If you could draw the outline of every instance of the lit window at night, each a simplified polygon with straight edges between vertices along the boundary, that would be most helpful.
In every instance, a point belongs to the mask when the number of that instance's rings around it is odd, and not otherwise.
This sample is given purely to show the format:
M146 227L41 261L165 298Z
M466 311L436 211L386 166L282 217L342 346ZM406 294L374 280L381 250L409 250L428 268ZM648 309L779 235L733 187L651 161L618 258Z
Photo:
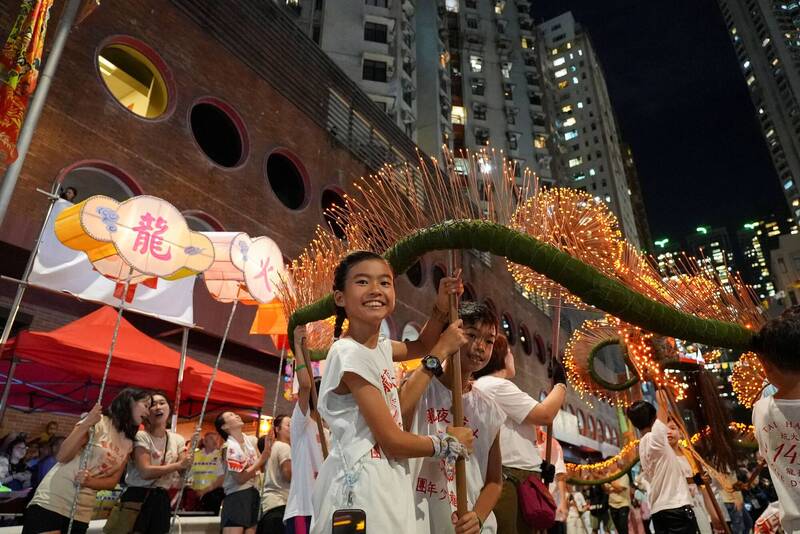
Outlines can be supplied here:
M567 70L566 68L556 71L554 75L556 77L554 78L559 78L563 77L567 75Z
M501 68L503 77L506 79L510 79L511 75L512 63L510 62L503 62Z
M464 106L453 106L451 114L451 120L453 124L458 124L462 125L465 124L466 118L466 112Z
M576 157L578 158L573 158L569 160L568 164L570 168L575 167L581 164L582 164L582 157Z
M573 111L572 105L571 104L567 104L561 108L561 112L565 113L569 113Z
M574 126L576 124L576 120L575 117L571 117L564 121L563 126L566 127Z
M583 109L583 102L578 102L578 109Z
M562 57L555 59L553 62L553 66L556 67L563 65L565 62L566 61L564 57Z
M472 72L481 72L482 70L483 61L482 56L472 55L470 57L470 64Z
M593 168L592 167L589 171L589 175L591 176L595 176L596 174L596 170Z
M568 87L569 83L566 79L558 83L558 88L561 89L566 89L564 88Z
M535 148L539 149L543 149L546 148L546 136L541 135L537 135L534 137L534 141L533 143Z
M564 133L564 139L568 141L574 139L578 137L578 131L575 129Z

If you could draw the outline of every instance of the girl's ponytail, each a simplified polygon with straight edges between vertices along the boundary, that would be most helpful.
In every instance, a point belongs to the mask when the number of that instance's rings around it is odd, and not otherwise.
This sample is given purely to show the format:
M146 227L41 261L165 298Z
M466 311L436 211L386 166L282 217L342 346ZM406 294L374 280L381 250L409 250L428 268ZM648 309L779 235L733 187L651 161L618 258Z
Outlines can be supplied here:
M337 306L336 309L336 313L334 329L333 334L334 340L338 340L341 336L344 322L346 318L346 313L344 308Z

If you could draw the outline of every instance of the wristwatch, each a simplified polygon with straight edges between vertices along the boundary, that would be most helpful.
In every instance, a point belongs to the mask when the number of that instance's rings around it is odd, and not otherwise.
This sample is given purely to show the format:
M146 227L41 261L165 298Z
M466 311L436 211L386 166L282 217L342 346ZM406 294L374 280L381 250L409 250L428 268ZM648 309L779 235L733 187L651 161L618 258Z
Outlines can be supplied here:
M443 372L442 366L440 360L435 356L429 354L421 359L421 363L424 369L430 372L435 376L441 376Z

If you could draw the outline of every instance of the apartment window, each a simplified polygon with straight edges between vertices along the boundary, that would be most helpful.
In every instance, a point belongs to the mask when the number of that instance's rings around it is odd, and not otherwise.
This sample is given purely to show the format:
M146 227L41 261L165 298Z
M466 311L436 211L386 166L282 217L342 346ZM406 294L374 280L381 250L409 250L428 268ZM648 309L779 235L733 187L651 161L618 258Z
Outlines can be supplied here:
M576 118L574 117L569 117L568 119L564 121L562 126L565 127L570 127L575 125L576 123Z
M478 73L482 72L483 60L482 56L474 55L470 55L470 66L472 72Z
M575 167L581 164L582 164L582 157L577 157L569 160L568 164L570 168Z
M566 132L565 131L564 138L567 141L574 139L578 137L578 133L576 129L574 129Z
M534 138L533 145L534 143L534 148L539 149L545 149L546 147L546 136L542 135L536 135Z
M389 0L365 0L365 5L367 5L377 7L387 8Z
M508 148L510 150L518 150L518 144L519 134L511 132L507 132L507 136Z
M534 126L545 126L545 119L544 115L540 114L537 114L532 117L532 121Z
M573 109L571 104L569 104L562 107L561 110L562 113L572 113Z
M561 89L566 89L564 88L568 87L569 83L566 79L558 83L558 88Z
M522 38L521 39L521 47L524 49L531 49L534 47L534 43L532 39L524 37Z
M477 0L466 0L465 2L465 6L470 9L477 9Z
M479 128L475 130L475 136L476 144L480 145L485 146L489 144L489 140L490 134L489 130L485 128Z
M471 29L478 29L478 22L479 22L477 17L467 17L467 27Z
M501 66L502 75L504 79L510 79L511 75L512 63L510 62L503 62L502 61Z
M553 42L556 42L562 40L566 38L566 34L565 33L561 33L553 38Z
M386 62L367 59L365 59L363 63L362 78L366 80L381 82L387 82L387 66Z
M476 120L486 120L486 106L483 104L475 104L473 107L473 115Z
M388 29L387 25L373 22L366 22L364 28L364 40L367 41L382 43L387 43Z
M462 125L465 124L466 116L466 112L464 106L453 106L451 113L451 120L452 124L458 124Z
M559 78L563 77L567 75L567 71L566 67L555 72L554 76L556 77L554 78Z
M556 67L563 65L566 61L565 56L564 58L563 56L558 58L553 61L553 66Z
M485 93L485 80L481 78L473 78L471 81L471 89L473 95L483 96Z
M515 125L516 123L516 117L518 110L515 108L510 107L506 107L505 110L506 117L507 121L507 124L511 125Z
M504 96L505 100L513 100L513 94L514 84L505 83L503 84L503 88Z

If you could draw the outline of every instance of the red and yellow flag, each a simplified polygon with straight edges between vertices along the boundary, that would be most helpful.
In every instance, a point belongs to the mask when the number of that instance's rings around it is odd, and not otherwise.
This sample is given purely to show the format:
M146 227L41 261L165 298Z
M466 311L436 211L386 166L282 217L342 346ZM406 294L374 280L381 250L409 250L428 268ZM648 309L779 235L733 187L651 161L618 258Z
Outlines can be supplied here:
M287 333L288 323L287 318L284 313L283 306L279 300L276 299L267 304L259 304L255 317L250 330L250 334L254 334L269 335L277 350L288 349L288 337Z
M44 46L47 24L53 0L23 0L18 17L0 53L0 151L6 154L6 163L11 163L17 159L17 141L28 104L29 97L33 94L38 78Z

